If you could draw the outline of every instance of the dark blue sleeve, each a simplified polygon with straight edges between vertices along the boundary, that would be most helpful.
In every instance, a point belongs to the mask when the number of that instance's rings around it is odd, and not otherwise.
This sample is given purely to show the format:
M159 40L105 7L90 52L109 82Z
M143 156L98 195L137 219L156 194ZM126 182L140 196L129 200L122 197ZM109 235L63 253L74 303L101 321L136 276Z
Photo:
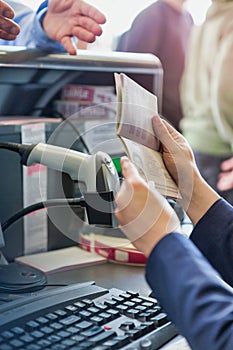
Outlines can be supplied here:
M229 203L222 199L221 199L216 202L198 223L191 234L190 238L206 257L214 268L218 270L224 280L233 287L233 207Z
M148 259L146 270L146 278L153 291L154 296L158 299L170 318L177 327L179 331L187 340L193 350L211 349L212 350L233 350L233 291L231 287L223 281L218 273L210 264L193 242L180 234L173 233L164 237L156 246Z

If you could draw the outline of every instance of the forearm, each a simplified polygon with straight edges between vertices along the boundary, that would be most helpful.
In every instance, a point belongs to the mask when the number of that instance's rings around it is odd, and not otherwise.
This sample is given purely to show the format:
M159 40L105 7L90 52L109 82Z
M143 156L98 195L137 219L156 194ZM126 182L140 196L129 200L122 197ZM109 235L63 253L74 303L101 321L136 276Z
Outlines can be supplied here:
M232 288L223 282L216 272L205 259L201 253L191 241L179 234L171 234L166 236L156 245L148 260L146 274L147 280L151 287L156 298L161 302L162 306L168 314L169 318L173 321L182 335L186 337L193 350L207 349L216 350L228 350L232 349L233 339L233 308L232 299L233 295Z

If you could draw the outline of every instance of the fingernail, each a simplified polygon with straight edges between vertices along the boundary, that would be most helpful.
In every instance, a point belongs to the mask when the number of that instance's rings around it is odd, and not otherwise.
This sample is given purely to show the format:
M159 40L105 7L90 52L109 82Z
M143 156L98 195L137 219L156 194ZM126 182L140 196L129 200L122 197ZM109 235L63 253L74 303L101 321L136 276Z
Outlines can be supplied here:
M19 29L14 27L12 28L11 28L10 32L12 33L10 34L17 35L19 33Z
M160 124L161 123L161 119L159 115L155 115L154 117L153 115L153 122L157 124Z

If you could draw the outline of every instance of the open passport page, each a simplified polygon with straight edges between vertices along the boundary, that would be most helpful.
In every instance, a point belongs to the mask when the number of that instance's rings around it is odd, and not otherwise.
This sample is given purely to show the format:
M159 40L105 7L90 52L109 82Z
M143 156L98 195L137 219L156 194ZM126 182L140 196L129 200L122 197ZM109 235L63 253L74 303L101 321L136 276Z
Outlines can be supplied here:
M117 128L116 133L122 142L124 146L126 153L129 158L136 166L142 176L148 181L153 181L156 189L164 196L175 199L181 198L178 188L168 172L163 161L162 155L159 150L160 148L160 141L155 137L152 126L152 116L158 113L157 104L157 97L148 91L131 79L126 75L122 73L115 73L114 75L116 84L117 102Z

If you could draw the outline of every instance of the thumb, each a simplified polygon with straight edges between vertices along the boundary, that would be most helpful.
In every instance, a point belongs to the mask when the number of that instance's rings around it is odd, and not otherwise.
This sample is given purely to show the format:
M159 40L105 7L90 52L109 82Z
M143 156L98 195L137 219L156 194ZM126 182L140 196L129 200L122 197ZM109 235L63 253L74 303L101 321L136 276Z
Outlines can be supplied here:
M132 180L132 179L140 177L138 171L135 166L128 158L128 157L125 156L121 158L121 163L122 173L123 177L127 180Z
M156 115L152 117L152 124L153 130L155 134L163 145L167 148L171 150L172 149L180 144L182 144L186 143L186 141L182 135L168 122L160 117L159 115Z

